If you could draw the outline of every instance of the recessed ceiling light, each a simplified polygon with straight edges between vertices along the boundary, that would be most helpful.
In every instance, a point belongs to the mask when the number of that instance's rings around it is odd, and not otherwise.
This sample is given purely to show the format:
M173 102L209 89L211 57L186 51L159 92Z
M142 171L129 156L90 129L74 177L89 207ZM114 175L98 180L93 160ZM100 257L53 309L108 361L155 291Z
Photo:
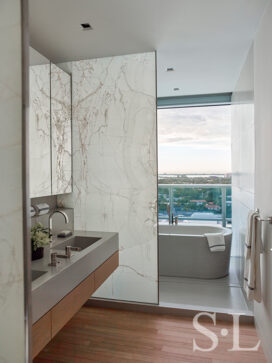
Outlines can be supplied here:
M168 72L174 71L174 68L172 67L170 67L165 70Z
M178 87L172 89L175 91L179 91L180 89L181 88L176 88Z
M89 23L82 23L81 26L83 30L92 30L93 29Z

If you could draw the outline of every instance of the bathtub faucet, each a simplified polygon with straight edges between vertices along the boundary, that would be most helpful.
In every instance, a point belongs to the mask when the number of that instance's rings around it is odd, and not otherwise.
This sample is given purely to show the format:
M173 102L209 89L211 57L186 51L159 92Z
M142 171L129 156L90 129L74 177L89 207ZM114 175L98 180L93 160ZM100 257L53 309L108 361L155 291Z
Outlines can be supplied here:
M167 210L169 222L169 226L171 223L171 216L170 205L168 202L167 206ZM172 217L173 219L173 214Z
M173 213L171 214L170 204L168 202L167 206L167 210L169 222L169 225L173 224L172 225L175 223L175 225L178 225L178 216L175 216L175 218Z

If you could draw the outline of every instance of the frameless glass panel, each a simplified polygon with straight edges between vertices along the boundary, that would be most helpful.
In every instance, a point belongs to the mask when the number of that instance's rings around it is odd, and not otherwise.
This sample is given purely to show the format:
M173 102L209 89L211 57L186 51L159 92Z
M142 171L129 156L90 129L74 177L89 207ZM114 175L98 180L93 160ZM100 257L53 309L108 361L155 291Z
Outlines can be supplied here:
M208 188L204 188L198 187L194 188L186 187L184 188L181 187L177 188L173 188L173 214L178 217L179 220L186 221L222 221L222 194L221 189L216 187Z
M159 216L160 223L169 222L169 211L172 221L177 217L180 222L195 223L202 221L200 223L210 224L219 223L225 226L231 225L231 186L224 186L210 185L206 187L195 185L190 186L186 185L163 185L159 185L158 194Z
M163 187L159 186L158 189L158 212L159 220L162 221L168 222L169 221L169 217L170 199L169 188L167 187Z
M226 224L228 225L232 225L232 190L231 186L228 186L226 189Z

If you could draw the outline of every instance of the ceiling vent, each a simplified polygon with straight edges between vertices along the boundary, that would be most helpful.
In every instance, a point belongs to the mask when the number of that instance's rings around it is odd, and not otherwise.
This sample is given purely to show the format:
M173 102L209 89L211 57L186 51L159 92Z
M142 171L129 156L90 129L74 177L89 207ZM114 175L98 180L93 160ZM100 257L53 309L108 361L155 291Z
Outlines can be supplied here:
M171 72L175 70L174 69L173 67L170 67L166 69L167 72Z
M179 91L181 89L177 87L172 89L175 91Z
M93 29L91 25L88 23L82 23L81 26L83 30L92 30Z

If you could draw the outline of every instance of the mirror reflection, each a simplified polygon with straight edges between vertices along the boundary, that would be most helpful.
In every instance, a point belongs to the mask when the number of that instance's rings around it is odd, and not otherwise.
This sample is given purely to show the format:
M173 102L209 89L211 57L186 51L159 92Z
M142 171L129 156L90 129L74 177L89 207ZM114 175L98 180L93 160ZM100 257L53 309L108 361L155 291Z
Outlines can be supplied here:
M72 153L71 136L71 76L34 49L30 47L30 68L29 72L30 104L30 141L29 145L30 163L30 198L69 193L72 191L72 164L71 157Z

